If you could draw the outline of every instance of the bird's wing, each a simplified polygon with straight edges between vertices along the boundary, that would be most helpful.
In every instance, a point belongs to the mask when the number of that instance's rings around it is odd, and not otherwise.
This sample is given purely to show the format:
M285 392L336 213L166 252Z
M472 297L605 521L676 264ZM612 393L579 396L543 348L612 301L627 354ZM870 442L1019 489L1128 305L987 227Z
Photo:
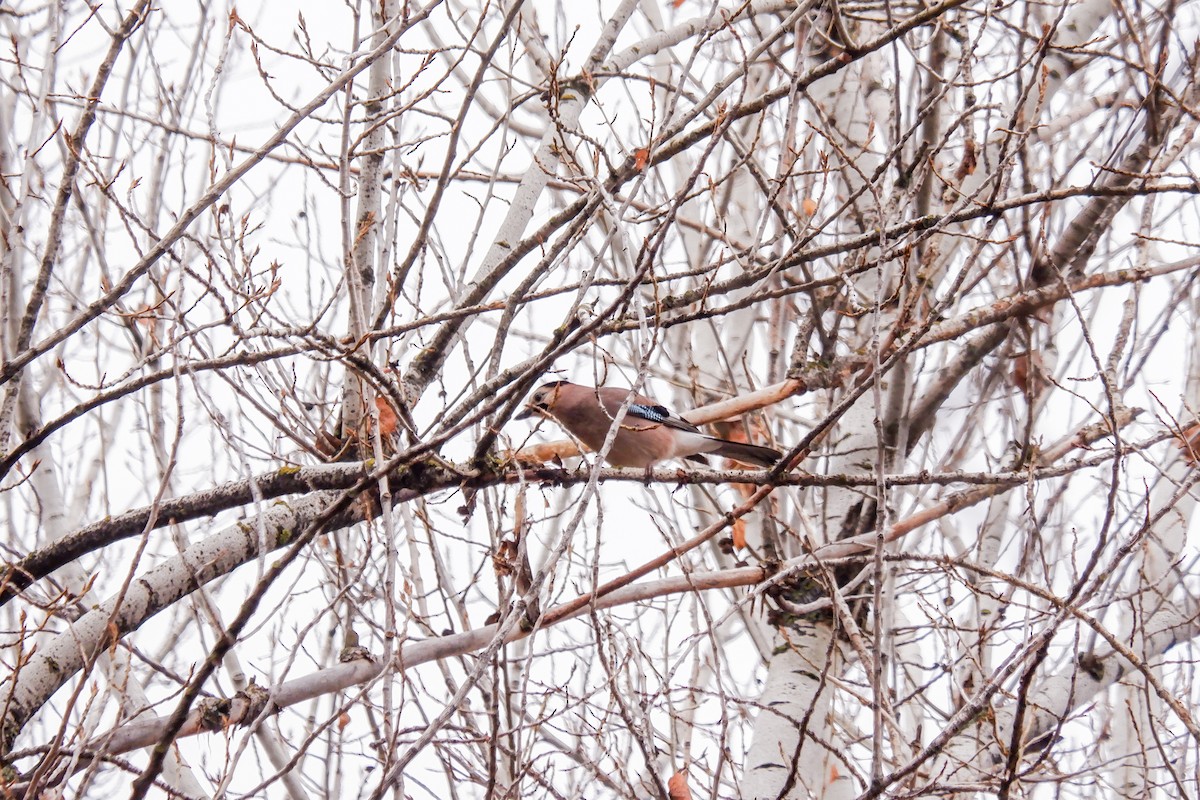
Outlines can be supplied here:
M702 433L696 426L671 413L669 409L661 405L644 403L631 403L627 412L628 416L660 424L666 427L691 433Z
M625 424L643 422L657 424L683 432L707 436L695 426L682 419L668 408L645 396L636 394L627 410ZM609 415L614 415L629 394L626 389L615 387L602 387L597 390L597 397Z

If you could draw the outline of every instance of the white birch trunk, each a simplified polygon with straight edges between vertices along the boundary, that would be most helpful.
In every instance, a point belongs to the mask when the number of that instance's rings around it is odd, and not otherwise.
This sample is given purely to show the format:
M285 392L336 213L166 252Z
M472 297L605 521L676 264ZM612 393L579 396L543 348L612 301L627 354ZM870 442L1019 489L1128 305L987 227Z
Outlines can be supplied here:
M843 661L831 617L814 615L811 619L795 619L790 626L777 631L774 655L760 705L771 710L756 717L750 752L747 757L744 787L747 797L787 799L852 797L856 790L847 770L839 770L834 762L838 738L832 724L828 676L838 677ZM847 197L860 190L879 162L878 147L871 139L881 135L872 114L873 59L867 58L813 84L810 94L827 127L841 137L836 146L854 160L840 171L840 193ZM878 412L872 392L864 393L844 415L830 441L826 469L832 473L872 473L878 452L875 422ZM869 493L832 488L825 490L815 525L826 542L838 539L857 505L860 513L872 513ZM882 285L875 270L853 282L863 307L873 304ZM865 192L854 205L864 225L881 218L878 199ZM801 741L829 743L825 746L796 747ZM787 729L799 720L806 726L802 732ZM866 258L878 252L872 248Z

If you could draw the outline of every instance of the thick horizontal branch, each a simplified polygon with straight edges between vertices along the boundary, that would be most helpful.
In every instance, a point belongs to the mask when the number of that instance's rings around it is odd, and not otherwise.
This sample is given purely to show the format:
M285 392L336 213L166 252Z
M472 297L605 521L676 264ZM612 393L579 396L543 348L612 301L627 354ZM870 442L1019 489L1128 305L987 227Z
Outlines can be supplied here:
M0 607L11 600L32 583L87 554L114 543L156 529L209 516L259 501L312 492L347 490L373 473L373 461L297 468L288 467L138 509L88 525L33 553L16 563L5 565L0 582ZM494 472L471 471L431 461L405 467L388 477L393 497L402 502L444 490L530 483L548 486L568 486L586 483L596 470L600 480L685 485L739 484L808 487L848 487L877 485L878 477L871 474L840 474L814 475L794 471L773 478L768 471L704 470L689 468L660 468L650 471L591 467L585 464L575 468L510 464ZM1057 477L1108 461L1114 454L1102 453L1065 463L1012 472L922 472L885 475L884 486L907 486L967 484L1005 486ZM790 382L695 410L688 415L703 423L745 411L745 404ZM571 457L580 453L574 442L539 444L514 454L518 459ZM1108 434L1102 423L1081 438L1089 443Z
M280 497L316 491L346 489L370 473L369 462L299 468L285 467L244 480L231 482L209 489L137 509L90 524L30 554L15 564L6 565L0 580L0 605L9 601L33 582L87 554L118 541L171 525L211 516L261 500L272 500Z

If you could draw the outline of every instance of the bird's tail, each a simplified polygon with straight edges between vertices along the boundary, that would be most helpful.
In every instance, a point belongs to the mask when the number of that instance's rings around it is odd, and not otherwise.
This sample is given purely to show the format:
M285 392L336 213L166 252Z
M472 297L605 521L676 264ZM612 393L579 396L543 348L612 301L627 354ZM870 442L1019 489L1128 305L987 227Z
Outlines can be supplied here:
M765 467L773 467L781 458L783 453L771 448L745 443L731 441L722 439L718 439L720 447L710 452L715 454L741 462L759 465Z

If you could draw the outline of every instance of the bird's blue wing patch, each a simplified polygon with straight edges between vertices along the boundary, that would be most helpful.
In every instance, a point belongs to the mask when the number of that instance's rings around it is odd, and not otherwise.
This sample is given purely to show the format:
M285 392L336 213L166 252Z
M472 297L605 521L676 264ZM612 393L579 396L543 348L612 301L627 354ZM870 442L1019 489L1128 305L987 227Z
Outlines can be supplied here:
M657 423L665 423L670 417L670 412L667 408L660 405L648 405L635 403L630 405L627 413L631 416Z

